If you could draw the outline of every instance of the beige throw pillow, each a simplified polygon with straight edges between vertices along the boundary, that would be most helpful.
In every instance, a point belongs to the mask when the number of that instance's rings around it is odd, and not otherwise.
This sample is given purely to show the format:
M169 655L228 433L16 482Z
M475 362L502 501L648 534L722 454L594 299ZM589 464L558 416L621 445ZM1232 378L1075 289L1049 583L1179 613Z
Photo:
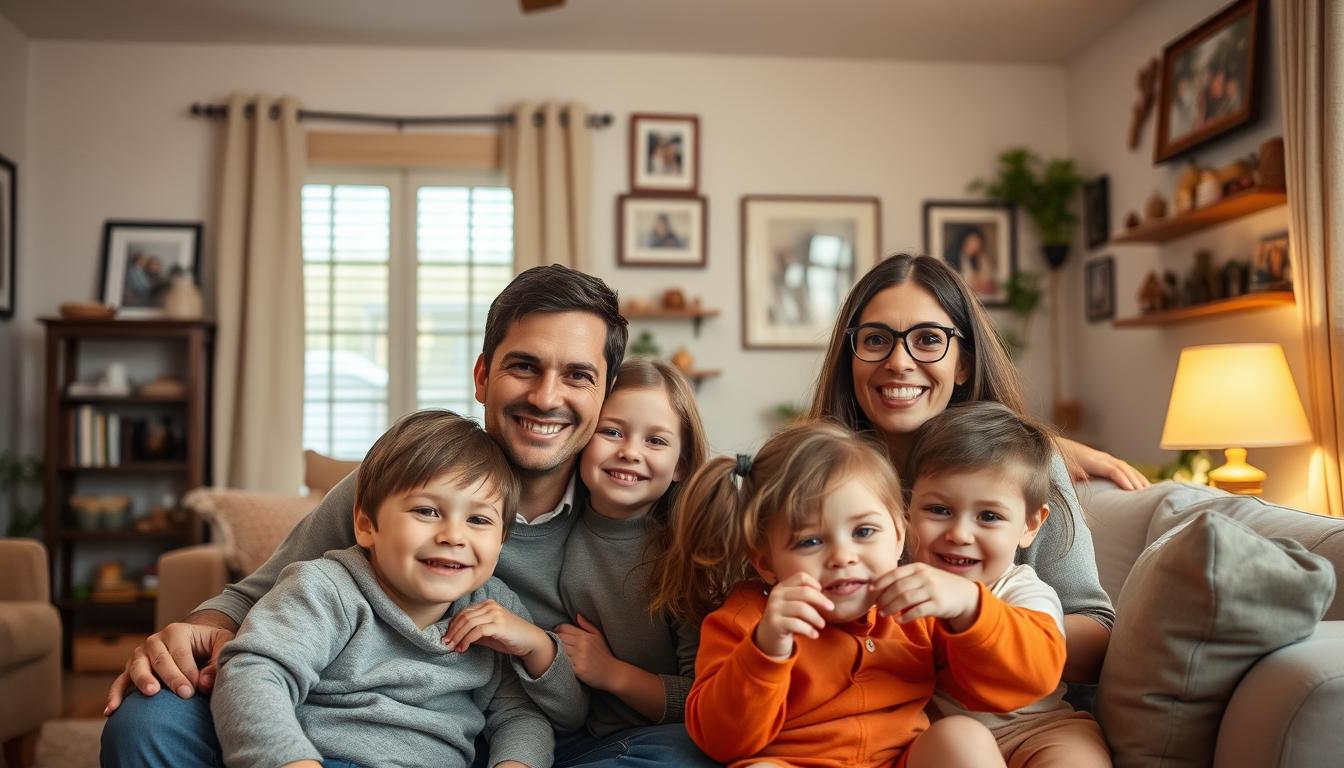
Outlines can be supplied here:
M197 488L183 498L184 505L192 509L211 525L212 538L223 550L226 563L232 573L239 576L249 574L267 560L292 528L317 505L321 498L212 488Z
M1096 714L1113 749L1116 767L1170 768L1211 765L1220 721L1230 696L1247 670L1266 653L1306 637L1314 630L1334 593L1335 577L1330 562L1289 539L1265 539L1242 524L1213 511L1196 516L1152 543L1138 558L1116 603L1117 618L1098 686Z

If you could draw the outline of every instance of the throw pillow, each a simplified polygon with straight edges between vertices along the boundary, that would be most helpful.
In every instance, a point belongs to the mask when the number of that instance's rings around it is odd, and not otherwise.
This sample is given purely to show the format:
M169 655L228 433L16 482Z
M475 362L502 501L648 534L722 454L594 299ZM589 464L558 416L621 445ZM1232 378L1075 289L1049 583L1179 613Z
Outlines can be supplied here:
M293 527L317 505L319 498L212 488L197 488L183 497L183 503L211 525L212 539L223 549L226 564L233 574L247 575L266 561Z
M357 468L360 462L335 459L311 450L305 450L303 454L304 464L304 484L308 489L309 494L320 499L338 483Z
M1314 630L1334 592L1335 578L1330 562L1289 539L1265 539L1242 524L1212 511L1196 516L1151 544L1138 558L1116 602L1117 618L1099 682L1096 715L1113 749L1116 768L1211 766L1220 722L1230 696L1247 670L1266 653L1307 636Z

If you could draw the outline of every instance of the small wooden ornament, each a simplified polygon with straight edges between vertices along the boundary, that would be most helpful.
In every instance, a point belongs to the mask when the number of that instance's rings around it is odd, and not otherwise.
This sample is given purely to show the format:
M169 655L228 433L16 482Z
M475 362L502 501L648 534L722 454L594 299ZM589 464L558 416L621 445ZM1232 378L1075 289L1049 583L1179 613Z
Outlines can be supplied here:
M1146 220L1151 222L1160 220L1165 218L1167 214L1167 204L1164 198L1158 193L1154 193L1148 200L1145 206L1145 210Z

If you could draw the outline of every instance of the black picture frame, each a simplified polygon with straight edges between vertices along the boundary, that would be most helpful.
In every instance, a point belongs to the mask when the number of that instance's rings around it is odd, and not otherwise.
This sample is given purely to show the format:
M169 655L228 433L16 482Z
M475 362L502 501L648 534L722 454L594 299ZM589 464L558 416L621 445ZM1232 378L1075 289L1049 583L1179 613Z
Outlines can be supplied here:
M1019 273L1015 206L991 201L946 200L930 200L923 203L923 247L926 254L943 260L963 277L972 291L986 308L1006 307L1008 303L1008 285ZM989 272L965 262L966 249L977 234L988 259Z
M1085 284L1085 307L1087 321L1094 323L1113 319L1116 313L1115 262L1114 257L1108 255L1091 261L1086 264Z
M200 286L201 264L200 251L203 226L200 222L145 221L138 220L107 220L104 226L102 245L102 258L98 290L101 302L117 308L117 316L124 318L150 318L162 316L162 299L172 268L180 267L192 273L194 282Z
M17 170L16 164L6 156L0 154L0 319L8 319L13 317L16 303L17 200L18 191Z
M1109 180L1106 174L1084 183L1084 229L1087 247L1093 249L1103 246L1109 241L1110 230Z
M1264 54L1265 14L1263 0L1236 0L1165 47L1163 51L1154 148L1154 165L1172 160L1257 121L1259 117Z

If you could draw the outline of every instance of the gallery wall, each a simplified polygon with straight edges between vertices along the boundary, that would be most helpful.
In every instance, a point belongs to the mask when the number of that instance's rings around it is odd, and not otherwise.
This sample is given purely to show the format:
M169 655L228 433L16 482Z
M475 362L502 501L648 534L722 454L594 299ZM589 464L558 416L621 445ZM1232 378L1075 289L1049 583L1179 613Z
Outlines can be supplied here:
M1111 245L1086 252L1080 240L1074 251L1089 258L1074 258L1067 267L1069 331L1066 358L1071 361L1065 391L1083 401L1085 415L1079 436L1135 461L1169 462L1175 455L1158 447L1172 382L1181 348L1194 345L1236 342L1276 342L1282 344L1305 402L1305 365L1296 310L1290 306L1151 328L1116 330L1107 323L1087 323L1082 302L1086 261L1106 255L1115 257L1117 317L1137 315L1139 289L1150 270L1171 270L1183 279L1194 263L1194 252L1207 248L1219 266L1228 259L1249 260L1260 237L1287 230L1288 210L1282 206L1161 245ZM1157 191L1170 202L1183 161L1152 164L1156 113L1149 117L1138 149L1127 147L1131 106L1137 98L1136 72L1167 45L1228 4L1227 0L1187 0L1163 3L1156 0L1144 4L1069 64L1067 71L1069 147L1086 173L1109 175L1111 233L1123 231L1123 219L1129 210L1142 211L1146 199ZM1199 166L1216 168L1256 151L1265 139L1283 134L1273 11L1278 0L1264 3L1266 26L1260 119L1255 124L1192 153ZM1309 447L1252 449L1249 461L1270 473L1264 495L1272 500L1305 508Z
M211 239L219 126L188 116L191 102L221 100L235 89L294 95L310 108L396 114L474 114L504 110L519 99L576 99L616 117L615 125L594 135L592 269L624 295L651 297L674 286L725 312L693 339L688 326L649 325L666 353L685 343L701 368L722 369L724 377L705 381L699 395L714 449L730 451L752 447L775 425L768 414L776 403L803 403L814 381L821 352L743 352L738 306L740 291L739 200L744 193L870 195L881 198L884 250L919 249L923 200L966 197L967 182L992 170L995 154L1009 145L1029 145L1050 157L1068 152L1067 79L1060 67L666 55L548 53L284 46L128 44L32 41L29 46L28 182L24 193L32 224L19 271L25 299L17 326L23 337L21 412L24 445L37 448L40 401L40 330L33 318L53 313L62 301L95 296L101 227L106 218L202 220ZM699 114L702 137L701 193L708 197L708 265L702 269L618 269L614 252L616 196L628 190L626 117L635 111ZM1021 363L1036 407L1052 401L1045 325L1038 319ZM1025 269L1042 269L1034 233L1023 229L1018 249ZM207 273L214 252L206 245Z

